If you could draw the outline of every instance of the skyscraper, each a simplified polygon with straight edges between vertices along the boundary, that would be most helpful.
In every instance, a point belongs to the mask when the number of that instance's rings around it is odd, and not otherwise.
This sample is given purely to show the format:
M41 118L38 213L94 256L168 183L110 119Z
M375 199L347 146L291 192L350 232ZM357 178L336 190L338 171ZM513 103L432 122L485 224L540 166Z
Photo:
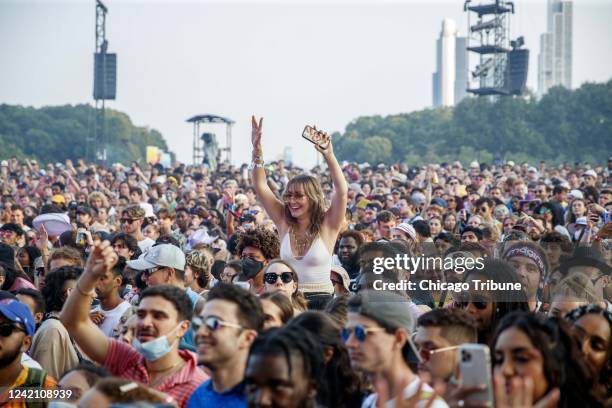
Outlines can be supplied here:
M540 53L538 57L538 92L539 96L544 95L551 87L560 85L570 89L572 85L572 31L573 9L572 1L564 0L548 0L547 9L547 32L542 34L540 38Z
M466 96L466 91L468 83L468 60L466 46L466 39L462 37L457 37L457 30L456 23L451 19L447 18L443 20L440 36L437 40L436 45L436 71L432 76L433 107L448 106L452 106L457 103Z

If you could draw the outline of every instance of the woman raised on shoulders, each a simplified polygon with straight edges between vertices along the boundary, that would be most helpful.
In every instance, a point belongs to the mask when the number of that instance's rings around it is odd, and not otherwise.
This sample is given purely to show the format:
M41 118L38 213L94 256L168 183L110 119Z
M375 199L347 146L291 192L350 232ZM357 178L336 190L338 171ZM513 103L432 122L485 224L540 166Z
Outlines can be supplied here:
M253 149L252 166L252 176L257 195L265 209L277 228L281 244L281 258L291 264L299 274L300 288L310 303L310 308L320 308L334 295L330 277L333 249L339 232L343 224L347 200L348 186L334 153L330 137L324 132L318 132L319 140L314 148L323 155L334 187L334 191L329 208L325 209L325 201L320 183L313 175L301 174L289 180L281 199L277 198L268 186L264 165L261 143L263 117L258 121L252 116L252 141Z

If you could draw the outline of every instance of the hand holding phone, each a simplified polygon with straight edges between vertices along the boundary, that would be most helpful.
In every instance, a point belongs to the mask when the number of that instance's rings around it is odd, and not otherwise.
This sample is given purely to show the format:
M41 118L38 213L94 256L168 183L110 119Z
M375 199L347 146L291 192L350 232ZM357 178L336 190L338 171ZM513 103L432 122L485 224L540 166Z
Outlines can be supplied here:
M331 140L330 136L326 133L322 131L318 130L314 126L306 125L302 133L302 137L314 144L318 151L324 153L331 145Z
M479 344L471 344L467 343L460 346L458 351L460 380L461 388L474 387L478 387L481 391L472 393L469 398L489 405L487 406L494 406L493 391L491 376L490 353L488 346Z

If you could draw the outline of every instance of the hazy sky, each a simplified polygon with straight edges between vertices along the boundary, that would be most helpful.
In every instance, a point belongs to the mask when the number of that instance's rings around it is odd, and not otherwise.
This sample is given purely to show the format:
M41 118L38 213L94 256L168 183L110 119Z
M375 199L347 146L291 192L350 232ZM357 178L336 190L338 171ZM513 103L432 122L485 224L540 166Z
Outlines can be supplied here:
M185 120L195 114L211 113L229 117L236 121L233 131L234 162L248 161L250 154L250 113L264 116L264 157L273 159L287 146L292 146L294 161L311 165L316 157L314 149L299 136L306 123L331 131L343 131L347 123L359 116L376 114L385 115L422 109L431 105L431 76L435 68L435 44L443 17L454 18L463 34L467 24L462 0L450 1L303 1L285 0L276 2L244 1L142 1L106 0L108 51L118 53L118 81L117 100L108 102L107 106L128 113L136 125L154 128L162 132L170 147L182 161L191 162L192 128ZM0 0L0 103L40 106L83 103L92 103L95 0L55 1ZM586 81L607 81L612 75L612 0L575 0L574 5L574 38L573 81L575 87ZM542 0L517 0L511 28L513 37L523 35L531 52L528 86L535 88L537 81L537 55L539 51L539 36L546 28L546 2ZM225 144L225 132L220 128L211 128Z

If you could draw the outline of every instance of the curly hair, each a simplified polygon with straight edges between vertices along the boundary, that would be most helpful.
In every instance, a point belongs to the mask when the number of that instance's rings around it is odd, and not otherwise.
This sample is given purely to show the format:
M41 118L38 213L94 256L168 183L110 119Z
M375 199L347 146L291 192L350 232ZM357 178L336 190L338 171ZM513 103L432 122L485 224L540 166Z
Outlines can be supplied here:
M306 174L301 174L291 179L287 184L283 197L284 198L289 191L301 190L309 201L311 206L310 229L310 233L314 236L318 235L326 213L325 199L319 181L313 176ZM284 204L284 212L285 218L291 227L294 228L298 227L297 219L293 217L286 202Z
M236 252L240 256L245 247L251 247L259 249L267 260L278 258L280 254L280 242L278 237L275 233L260 227L257 228L240 234L239 233Z
M102 202L102 207L107 208L109 208L109 203L107 198L106 195L98 191L93 191L95 192L90 193L87 199L87 202L90 207L94 207L92 205L92 201L96 199L100 199Z

